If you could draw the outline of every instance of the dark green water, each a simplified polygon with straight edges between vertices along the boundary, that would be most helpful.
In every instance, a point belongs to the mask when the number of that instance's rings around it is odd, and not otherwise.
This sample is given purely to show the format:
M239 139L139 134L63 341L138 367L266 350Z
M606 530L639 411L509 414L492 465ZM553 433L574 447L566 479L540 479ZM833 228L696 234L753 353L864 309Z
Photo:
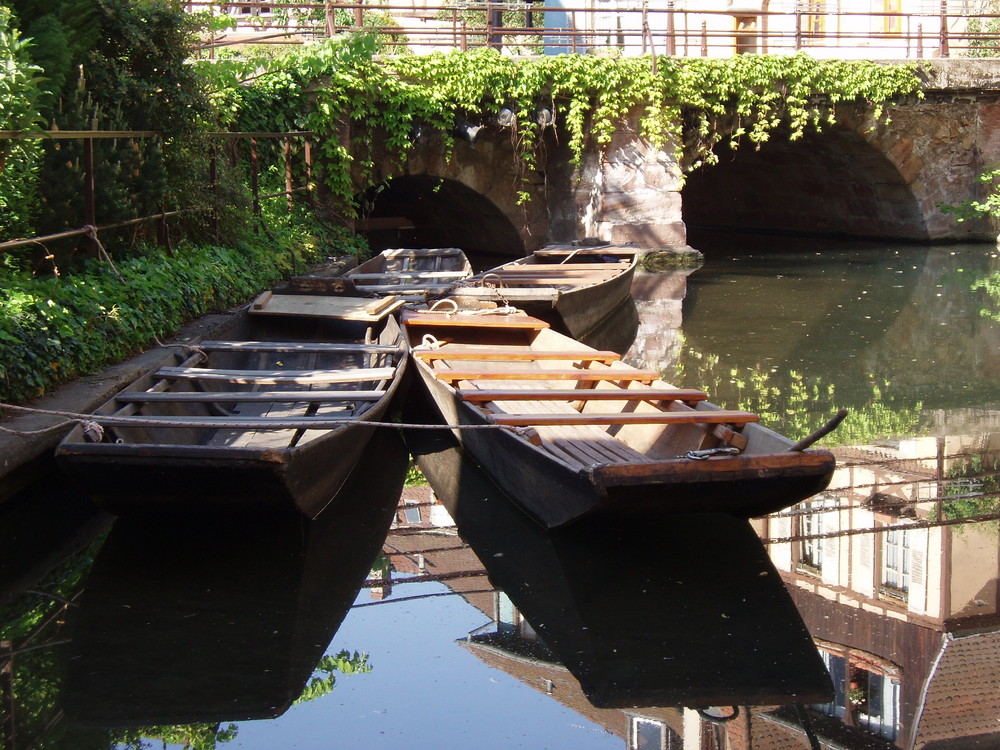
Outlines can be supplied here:
M593 527L579 538L519 528L516 508L504 540L491 537L481 549L452 524L415 505L397 515L373 577L391 576L391 585L356 588L388 520L342 515L304 526L297 520L216 519L213 525L114 523L108 536L56 567L74 545L46 548L45 530L64 495L82 503L69 486L45 486L2 519L7 535L34 543L53 571L8 589L0 635L15 651L9 672L0 674L1 748L434 748L764 748L809 747L792 709L742 708L738 723L715 725L680 705L710 684L717 690L769 671L785 656L741 650L737 676L723 648L796 623L783 605L776 609L755 598L770 572L746 523L699 518L665 528ZM850 417L828 442L886 452L915 437L945 448L970 435L986 446L1000 421L1000 297L988 293L1000 263L992 246L793 247L730 242L694 272L638 275L634 289L640 327L628 358L657 367L677 385L704 388L719 405L752 409L791 438L807 434L842 406ZM852 589L834 584L831 543L821 571L818 537L794 554L811 554L809 576L789 590L838 682L836 700L812 714L826 745L855 749L904 745L917 720L949 747L993 746L988 725L1000 718L997 696L971 678L989 674L999 655L996 523L932 536L920 551L924 565L938 576L921 606L872 591L863 612ZM535 627L557 646L587 655L628 647L638 670L650 658L670 666L672 649L694 668L671 680L672 706L596 707L586 700L578 680L539 642ZM875 522L869 496L920 486L939 494L932 472L878 466L873 452L834 503L855 492L861 526ZM956 726L933 701L933 669L952 679L950 652L968 672L957 684L976 701L977 727ZM401 466L385 449L366 468L385 483ZM860 677L867 680L855 719L845 720L847 688ZM828 528L829 515L786 521L785 533ZM856 578L860 571L844 561L864 546L844 535L839 566ZM34 506L40 513L19 537L12 525ZM514 599L542 614L534 626L520 617ZM560 580L578 606L560 615ZM968 618L957 638L946 636L949 618ZM887 541L866 549L885 568ZM527 564L528 542L536 536L540 563ZM908 515L879 511L878 523L896 523ZM477 533L497 531L499 515L478 524ZM377 493L360 484L351 491L374 502ZM523 598L538 588L549 593L538 602ZM826 593L806 596L806 587L823 585ZM981 490L987 480L978 475L967 486ZM957 644L938 660L940 643ZM510 596L493 587L512 580ZM784 596L783 583L765 596ZM455 575L428 581L427 573Z

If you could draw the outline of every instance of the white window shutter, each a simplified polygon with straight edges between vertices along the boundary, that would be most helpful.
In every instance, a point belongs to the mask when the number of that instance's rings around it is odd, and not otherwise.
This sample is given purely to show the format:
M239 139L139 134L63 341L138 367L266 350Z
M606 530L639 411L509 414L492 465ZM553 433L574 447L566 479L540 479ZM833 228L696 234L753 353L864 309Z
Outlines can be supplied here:
M792 565L792 543L773 544L769 545L769 554L776 568L786 571L791 571ZM772 538L783 538L791 536L792 525L790 516L781 515L769 517L768 535Z
M823 552L821 575L823 583L839 586L841 578L840 574L841 544L844 537L836 536L822 538ZM820 531L824 534L828 534L840 532L840 511L827 511L821 515Z
M910 548L910 579L907 599L908 609L912 612L920 614L926 614L927 600L927 572L928 540L928 529L910 529L908 533Z
M875 538L873 533L856 535L853 539L852 572L852 589L860 595L870 598L874 598L875 592L875 570L879 569L881 565L876 565L875 556ZM853 512L853 524L855 528L871 528L875 526L874 513L868 510L856 509Z

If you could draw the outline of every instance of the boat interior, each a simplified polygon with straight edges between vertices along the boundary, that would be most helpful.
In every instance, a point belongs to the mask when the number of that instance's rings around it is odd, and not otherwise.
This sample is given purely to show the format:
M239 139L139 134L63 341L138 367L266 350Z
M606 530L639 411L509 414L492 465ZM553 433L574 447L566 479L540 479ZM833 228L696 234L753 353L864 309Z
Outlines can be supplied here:
M161 444L286 449L302 445L326 433L335 421L356 419L383 399L405 352L396 320L386 317L378 333L366 326L360 335L345 336L343 321L316 317L306 320L264 315L250 317L224 340L203 340L167 355L159 366L108 401L96 414L140 418L139 423L105 426L104 441L131 444ZM311 421L327 420L326 428L308 429Z
M549 329L544 322L524 315L428 314L408 315L405 320L414 358L440 381L450 386L459 400L477 406L489 422L518 428L525 437L577 470L596 464L661 462L695 451L726 447L731 452L753 452L757 445L742 432L759 418L753 413L720 409L710 404L702 391L677 388L660 380L656 372L628 366L616 352L594 350Z

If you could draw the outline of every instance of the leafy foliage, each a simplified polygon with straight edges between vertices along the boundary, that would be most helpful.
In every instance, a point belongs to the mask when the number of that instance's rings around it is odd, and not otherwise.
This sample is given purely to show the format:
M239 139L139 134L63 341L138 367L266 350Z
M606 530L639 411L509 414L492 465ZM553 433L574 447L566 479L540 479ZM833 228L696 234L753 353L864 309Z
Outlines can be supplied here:
M315 236L304 231L302 225L276 216L269 221L270 237L249 236L228 246L208 245L182 247L172 259L161 249L147 248L144 253L117 264L116 269L92 260L82 273L57 278L33 279L26 274L8 274L0 293L0 400L6 402L35 398L54 385L109 364L146 347L158 337L172 333L185 322L209 312L241 304L260 290L293 272L296 263L316 261L328 253L354 249L345 237L338 245L320 244Z
M0 5L0 130L34 130L42 121L40 108L44 92L41 68L30 60L30 43L12 26L10 12ZM30 212L34 201L34 165L38 148L36 143L22 140L0 140L0 233L20 234L29 227Z
M823 446L869 444L885 438L917 434L922 407L921 403L901 403L882 382L872 375L870 396L861 403L844 404L838 400L835 386L818 378L808 378L796 371L771 372L760 368L722 367L718 355L708 355L689 348L683 354L676 367L673 380L679 384L693 383L710 393L713 401L725 407L754 412L760 416L761 424L795 440L803 438L818 429L842 406L849 407L849 415L837 430L823 439Z
M235 105L243 119L249 115L277 124L286 124L289 111L301 115L297 123L321 133L327 188L347 203L357 186L350 176L374 179L372 159L365 156L374 131L384 132L389 151L401 161L412 147L416 128L432 128L453 144L452 129L461 118L503 125L511 130L525 175L536 166L546 130L553 125L566 133L573 158L579 163L589 142L604 148L629 116L637 112L642 136L661 148L673 149L691 169L715 159L712 149L722 138L763 143L779 125L787 125L792 139L835 122L838 103L868 101L880 118L890 100L907 95L920 96L920 82L915 66L853 61L816 60L807 56L742 55L731 59L630 57L614 58L578 54L519 58L507 57L492 49L375 59L377 40L356 35L349 38L328 40L267 59L246 60L241 73L231 60L220 66L204 60L199 70L214 77L219 95ZM349 150L342 136L349 132L354 148Z

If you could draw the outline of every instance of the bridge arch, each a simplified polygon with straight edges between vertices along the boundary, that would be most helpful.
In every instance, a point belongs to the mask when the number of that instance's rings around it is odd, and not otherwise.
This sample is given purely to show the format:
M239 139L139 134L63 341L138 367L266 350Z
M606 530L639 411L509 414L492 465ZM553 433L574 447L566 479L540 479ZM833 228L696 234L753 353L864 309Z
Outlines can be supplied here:
M459 181L422 174L396 177L368 190L363 197L365 216L359 227L374 253L393 247L459 247L472 257L519 257L525 253L525 243L510 218L491 200Z
M843 128L808 134L794 142L779 133L759 148L744 143L736 150L724 145L717 150L718 163L695 170L689 175L682 190L683 216L690 241L697 246L703 230L720 229L866 238L886 238L922 241L928 239L927 224L912 186L889 157L853 130Z

